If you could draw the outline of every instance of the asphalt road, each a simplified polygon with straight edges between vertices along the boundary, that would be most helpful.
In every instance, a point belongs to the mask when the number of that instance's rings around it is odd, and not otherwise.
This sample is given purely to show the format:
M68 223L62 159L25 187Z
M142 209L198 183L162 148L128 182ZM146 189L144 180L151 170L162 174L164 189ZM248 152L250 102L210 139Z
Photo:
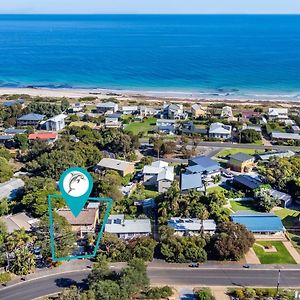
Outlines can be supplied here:
M198 269L180 268L176 269L172 268L155 268L149 267L148 272L152 284L180 286L184 287L199 286L247 286L276 287L278 272L277 270L231 269ZM56 275L25 282L12 286L0 290L0 300L31 300L42 296L59 292L62 288L76 284L84 284L84 280L90 271L88 270L83 270L70 273L65 273L61 275ZM281 270L281 287L300 287L300 270Z

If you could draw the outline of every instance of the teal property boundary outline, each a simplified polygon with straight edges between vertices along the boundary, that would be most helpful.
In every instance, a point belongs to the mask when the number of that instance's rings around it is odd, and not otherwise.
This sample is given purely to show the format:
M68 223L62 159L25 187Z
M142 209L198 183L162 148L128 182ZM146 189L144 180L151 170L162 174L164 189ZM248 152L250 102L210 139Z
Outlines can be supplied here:
M60 195L48 195L48 209L49 213L50 237L51 248L52 260L55 261L59 261L76 259L85 258L93 258L96 256L102 236L103 236L104 229L112 206L112 199L108 198L89 198L86 200L90 200L99 202L103 202L107 203L107 206L106 211L98 237L95 246L93 253L89 255L85 255L61 257L56 257L55 254L55 242L53 226L52 202L51 200L55 198L61 199L64 198Z

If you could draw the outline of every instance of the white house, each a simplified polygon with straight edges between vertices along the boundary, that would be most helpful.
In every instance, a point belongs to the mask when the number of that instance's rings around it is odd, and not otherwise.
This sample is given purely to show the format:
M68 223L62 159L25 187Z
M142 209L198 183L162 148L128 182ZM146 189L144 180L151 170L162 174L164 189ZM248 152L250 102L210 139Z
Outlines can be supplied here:
M99 103L96 105L96 109L98 113L100 113L104 114L109 112L114 113L116 113L118 110L118 104L113 102L102 102L104 103Z
M45 122L45 126L47 131L59 131L65 128L65 120L67 117L68 116L64 114L60 114L60 115L55 116L49 119Z
M152 107L140 106L139 109L139 113L141 117L144 117L153 116L157 114L158 114L159 111L156 109Z
M222 108L221 117L222 118L232 118L233 116L232 108L229 106L225 106Z
M268 111L268 116L270 120L281 120L288 119L288 109L286 108L269 108Z
M105 127L108 128L119 128L121 126L121 122L119 120L119 115L117 114L114 114L106 116L105 121Z
M212 235L215 233L216 228L216 224L214 220L213 219L203 220L203 223L200 219L194 218L186 218L174 217L168 220L168 226L175 230L175 234L182 236L185 235L191 236L195 235L199 235L202 231L205 233Z
M168 118L169 119L186 119L188 114L184 113L183 105L181 104L169 104L165 103L163 108L163 112L164 116Z
M209 128L209 137L214 138L224 139L226 140L231 138L232 130L232 126L228 125L224 125L223 123L212 123Z
M138 111L138 107L136 106L123 106L122 108L122 112L124 115L128 115L136 113Z
M120 215L110 215L106 223L105 228L105 232L106 232L117 235L119 238L124 239L131 239L144 236L149 236L151 233L151 223L149 218L144 219L126 220L123 214Z
M154 162L150 165L144 166L143 170L144 180L144 185L149 186L156 186L159 192L164 192L169 189L171 185L174 180L174 167L168 165L168 163L163 161L158 161Z

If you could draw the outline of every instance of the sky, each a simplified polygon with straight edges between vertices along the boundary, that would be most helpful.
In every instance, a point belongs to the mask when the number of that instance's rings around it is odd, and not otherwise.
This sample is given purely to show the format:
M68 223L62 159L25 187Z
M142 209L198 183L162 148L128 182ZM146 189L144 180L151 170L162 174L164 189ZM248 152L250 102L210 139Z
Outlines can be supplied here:
M0 13L31 13L35 14L42 13L59 13L63 14L68 13L72 14L79 13L97 14L106 13L137 13L141 14L146 13L163 13L176 14L180 13L213 14L300 14L300 0L0 0Z

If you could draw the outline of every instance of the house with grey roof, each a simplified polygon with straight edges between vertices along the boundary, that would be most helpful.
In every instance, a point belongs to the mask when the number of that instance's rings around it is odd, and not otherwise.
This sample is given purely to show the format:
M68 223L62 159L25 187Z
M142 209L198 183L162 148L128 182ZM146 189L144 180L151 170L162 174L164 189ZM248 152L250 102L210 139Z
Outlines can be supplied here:
M272 140L283 141L293 140L296 141L300 140L300 134L296 133L287 133L277 132L273 131L271 135Z
M283 120L288 119L288 109L286 108L269 108L268 111L268 116L269 120Z
M68 116L64 114L60 114L60 115L55 116L47 120L44 125L47 131L59 131L65 128L65 120L67 117Z
M24 181L18 178L13 178L3 183L0 183L0 201L5 198L12 200L16 198L22 191L23 188L25 184Z
M233 178L233 184L236 188L241 189L247 192L251 192L253 191L262 185L264 184L259 180L255 178L248 175L238 175Z
M157 119L156 124L156 131L161 132L159 133L174 134L176 130L176 120L170 119Z
M204 187L202 179L202 173L191 173L193 174L186 173L182 173L181 176L180 185L181 191L182 193L186 193L194 189L198 191L203 191L204 189Z
M45 117L45 115L37 114L33 113L29 113L29 114L24 115L18 118L17 121L17 125L20 126L33 126L37 127L43 120Z
M135 220L129 219L125 219L125 217L122 213L121 215L110 215L105 225L105 232L117 235L119 238L124 239L131 239L151 235L151 224L150 219L147 218L143 219L133 219Z
M126 175L134 173L135 169L134 163L129 162L121 160L109 158L104 158L95 166L96 171L100 171L111 170L117 171L121 176L126 176Z
M216 228L216 224L214 220L212 219L205 220L201 221L200 219L194 218L188 218L172 217L172 218L168 220L168 226L173 229L175 234L181 236L190 236L199 235L202 233L201 232L212 235L215 233Z
M17 128L11 127L4 130L4 132L5 135L13 135L20 134L24 134L26 133L26 129L19 129Z
M96 105L96 109L98 113L103 113L101 114L110 113L116 113L118 110L118 104L114 102L101 102L103 103L99 103Z
M199 156L191 158L188 161L188 166L186 169L186 173L191 174L199 173L202 174L202 178L211 178L217 176L221 174L221 168L219 163L211 159L210 157L206 156Z
M275 189L271 189L270 192L270 194L272 197L277 199L280 200L281 205L284 209L285 208L289 207L292 203L292 196L286 193L279 191Z
M161 193L167 191L170 187L172 183L174 180L175 175L174 174L174 168L173 166L169 166L167 162L161 161L156 161L149 165L144 166L143 171L144 186L155 186L158 190Z
M106 115L105 120L105 127L108 128L120 128L122 124L119 120L121 115L121 114L116 113L114 114Z
M248 130L246 129L250 130L253 130L261 134L262 133L262 129L260 125L243 125L242 130L242 131L244 130Z
M172 104L174 103L169 104L165 103L163 109L163 114L165 118L172 119L185 119L187 118L187 114L184 112L183 105L181 104Z
M8 144L12 142L15 135L11 134L3 134L5 135L0 135L0 144L3 144L7 146Z
M0 217L0 221L2 221L6 226L8 233L12 233L16 230L24 229L26 232L30 232L36 226L39 221L38 219L34 218L33 218L26 213L25 212L21 212L16 214L8 215Z
M216 122L218 123L212 123L209 128L209 137L211 138L215 138L227 140L231 139L232 133L232 126L228 125L224 125L223 123Z
M274 151L263 152L265 153L256 154L257 161L258 160L266 161L269 160L273 158L277 158L290 157L294 156L296 154L294 152L290 150L280 151L272 150Z

